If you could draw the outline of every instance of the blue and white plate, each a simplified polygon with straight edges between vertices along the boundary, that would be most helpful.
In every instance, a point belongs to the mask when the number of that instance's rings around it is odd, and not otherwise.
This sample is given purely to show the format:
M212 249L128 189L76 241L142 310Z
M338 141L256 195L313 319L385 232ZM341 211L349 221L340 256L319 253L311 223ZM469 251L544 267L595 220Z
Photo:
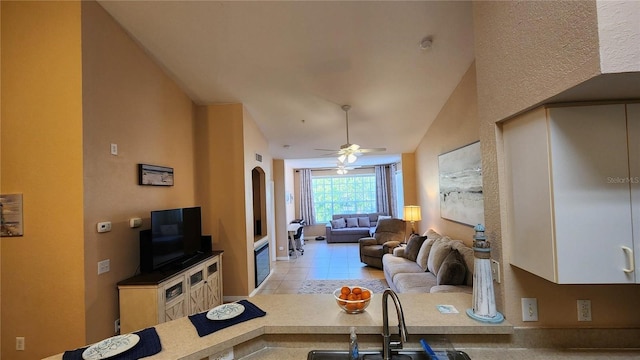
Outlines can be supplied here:
M243 313L245 308L242 304L234 303L230 303L226 304L222 304L208 311L206 317L211 320L225 320L233 318Z
M92 345L87 348L82 354L82 358L86 360L92 360L105 359L122 353L132 348L140 341L140 337L136 334L127 334L125 335L120 335L109 338Z

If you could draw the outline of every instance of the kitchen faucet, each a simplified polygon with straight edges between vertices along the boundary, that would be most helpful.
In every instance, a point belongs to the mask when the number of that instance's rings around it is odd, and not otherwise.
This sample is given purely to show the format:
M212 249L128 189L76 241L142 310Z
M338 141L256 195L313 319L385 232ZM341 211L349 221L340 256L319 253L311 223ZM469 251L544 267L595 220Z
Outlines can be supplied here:
M403 310L397 295L391 288L387 288L382 295L383 319L383 352L382 354L383 360L392 360L392 349L402 349L403 343L407 341L407 331L404 319ZM387 302L389 295L394 303L396 309L398 320L398 324L400 339L399 341L391 341L391 337L389 327Z

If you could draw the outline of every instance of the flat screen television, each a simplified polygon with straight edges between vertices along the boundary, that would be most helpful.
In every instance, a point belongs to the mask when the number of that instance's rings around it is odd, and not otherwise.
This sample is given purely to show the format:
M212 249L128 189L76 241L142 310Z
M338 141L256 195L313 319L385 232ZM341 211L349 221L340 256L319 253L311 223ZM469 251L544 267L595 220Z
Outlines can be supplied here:
M196 207L171 209L151 211L151 229L141 231L140 247L141 267L141 272L147 272L182 262L202 252L201 245L201 207Z

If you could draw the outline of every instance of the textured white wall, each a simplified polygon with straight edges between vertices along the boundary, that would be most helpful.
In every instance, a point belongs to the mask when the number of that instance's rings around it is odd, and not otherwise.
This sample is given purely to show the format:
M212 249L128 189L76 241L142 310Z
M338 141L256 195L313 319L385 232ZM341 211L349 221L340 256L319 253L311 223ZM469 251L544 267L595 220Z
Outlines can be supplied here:
M618 73L640 71L640 1L602 1L598 0L597 5L598 29L600 52L600 62L602 73Z

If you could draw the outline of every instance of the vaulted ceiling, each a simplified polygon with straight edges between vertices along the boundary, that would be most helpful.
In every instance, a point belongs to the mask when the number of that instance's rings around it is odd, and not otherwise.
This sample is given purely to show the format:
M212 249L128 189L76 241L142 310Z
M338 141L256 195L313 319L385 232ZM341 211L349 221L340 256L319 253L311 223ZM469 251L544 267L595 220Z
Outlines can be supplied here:
M269 142L270 151L274 158L297 159L320 166L335 166L335 157L321 157L327 153L316 149L337 149L348 141L343 104L349 104L349 141L366 148L386 147L386 151L379 156L365 155L358 160L359 164L388 161L405 152L413 152L451 93L474 60L471 3L465 1L138 1L98 1L144 49L157 61L197 104L243 103ZM427 37L433 40L431 46L423 49L420 44ZM325 161L309 161L318 157Z

